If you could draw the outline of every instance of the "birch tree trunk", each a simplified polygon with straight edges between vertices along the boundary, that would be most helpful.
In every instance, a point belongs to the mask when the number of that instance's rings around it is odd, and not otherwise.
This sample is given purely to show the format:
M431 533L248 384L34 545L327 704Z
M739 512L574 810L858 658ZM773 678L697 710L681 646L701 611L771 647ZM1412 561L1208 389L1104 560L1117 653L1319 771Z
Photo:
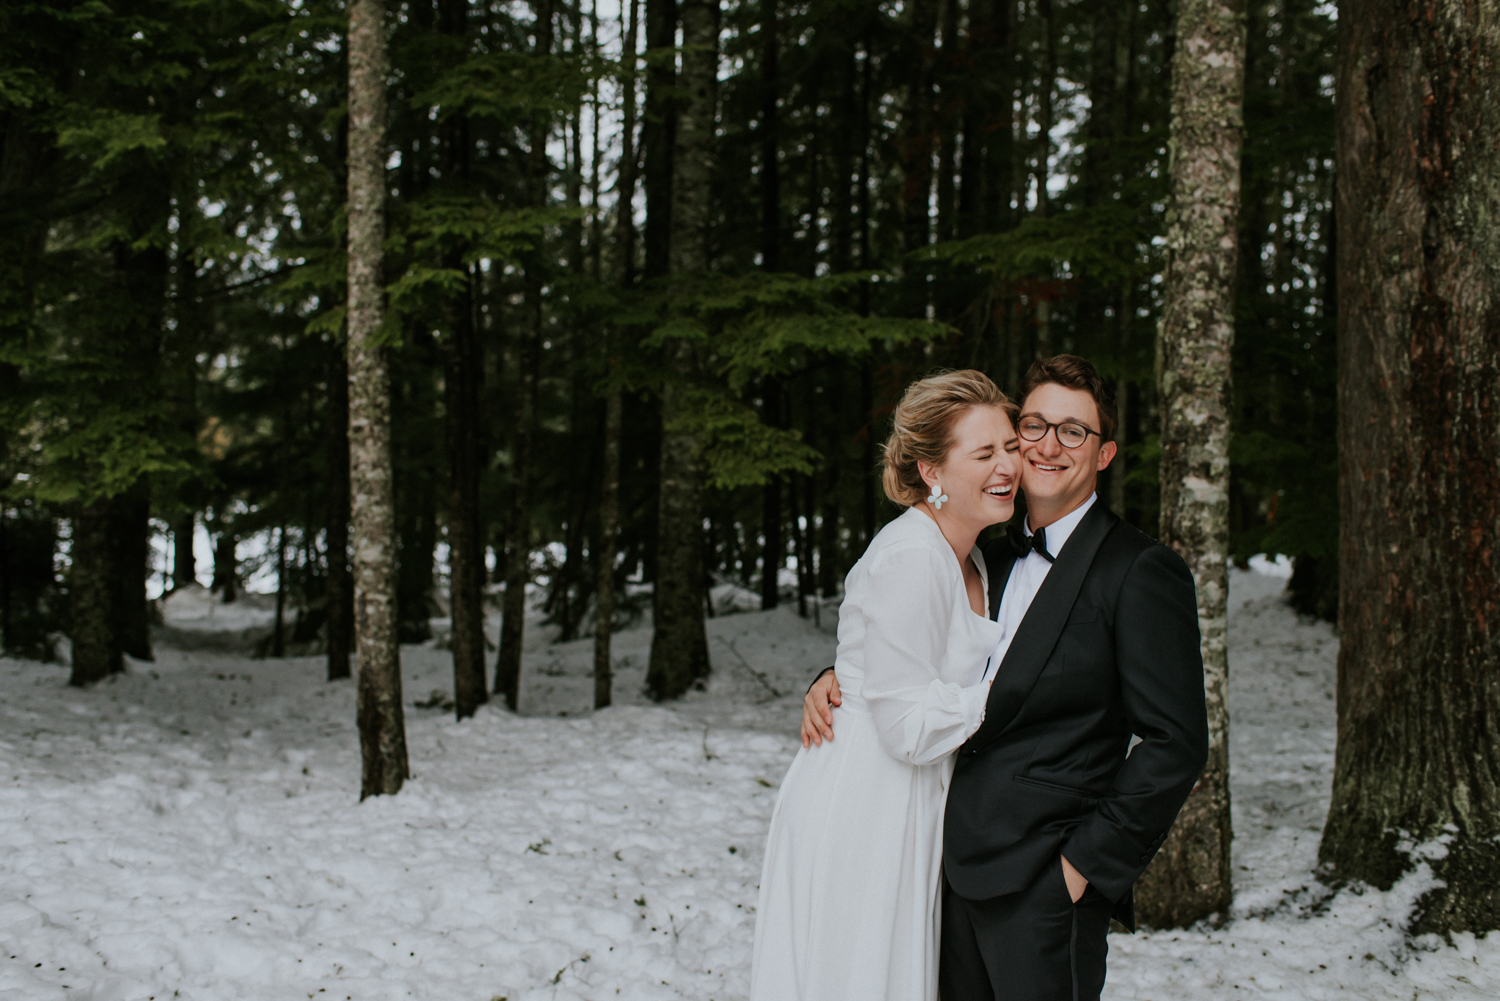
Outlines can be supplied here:
M1482 932L1500 927L1500 534L1500 181L1493 152L1500 141L1500 4L1494 0L1384 3L1344 0L1338 12L1337 194L1340 506L1340 579L1337 746L1331 808L1319 855L1335 876L1388 887L1415 863L1410 845L1441 839L1444 851L1424 856L1441 883L1419 902L1413 932Z
M1176 52L1173 59L1170 194L1162 317L1157 350L1162 409L1161 537L1187 561L1196 586L1210 732L1209 761L1158 856L1137 885L1137 909L1143 923L1158 927L1184 926L1215 913L1224 913L1232 898L1230 862L1231 830L1227 730L1227 591L1229 440L1231 405L1230 361L1232 348L1245 56L1244 0L1183 0L1178 9Z
M662 439L658 536L658 560L654 599L654 630L646 681L654 699L679 697L697 680L710 672L704 618L704 575L702 571L702 443L690 424L691 412L687 394L697 363L689 342L678 341L668 361L670 372L661 390ZM708 271L716 117L719 9L716 0L685 0L681 5L683 51L672 188L672 236L669 257L672 274L694 274Z
M378 340L384 316L382 279L387 51L384 0L349 0L348 312L349 429L355 628L358 658L357 713L362 759L361 797L398 793L408 774L396 615L394 552L394 504L390 431L390 388L386 354Z

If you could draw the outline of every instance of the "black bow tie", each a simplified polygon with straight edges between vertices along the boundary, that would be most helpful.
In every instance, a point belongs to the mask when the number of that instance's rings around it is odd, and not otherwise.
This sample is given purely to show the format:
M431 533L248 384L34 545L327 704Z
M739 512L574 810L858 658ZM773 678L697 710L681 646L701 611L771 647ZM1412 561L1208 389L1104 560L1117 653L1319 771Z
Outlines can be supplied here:
M1018 559L1023 559L1034 551L1049 563L1054 563L1055 557L1046 549L1045 528L1039 528L1031 536L1027 537L1019 527L1012 527L1009 532L1010 541Z

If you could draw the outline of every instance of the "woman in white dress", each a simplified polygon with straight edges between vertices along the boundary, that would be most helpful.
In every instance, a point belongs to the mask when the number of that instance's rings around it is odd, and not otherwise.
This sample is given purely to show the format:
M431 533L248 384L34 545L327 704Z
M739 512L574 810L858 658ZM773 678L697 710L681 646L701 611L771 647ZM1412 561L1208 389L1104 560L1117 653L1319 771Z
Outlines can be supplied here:
M987 376L972 370L937 375L910 385L896 410L893 432L884 449L884 488L891 500L909 509L880 531L847 577L839 622L836 664L843 704L834 710L837 741L799 751L781 785L769 833L759 896L751 987L751 1001L933 1001L937 995L942 822L954 751L980 726L995 665L988 662L1003 634L988 616L987 573L975 541L985 527L1011 519L1019 473L1013 406Z

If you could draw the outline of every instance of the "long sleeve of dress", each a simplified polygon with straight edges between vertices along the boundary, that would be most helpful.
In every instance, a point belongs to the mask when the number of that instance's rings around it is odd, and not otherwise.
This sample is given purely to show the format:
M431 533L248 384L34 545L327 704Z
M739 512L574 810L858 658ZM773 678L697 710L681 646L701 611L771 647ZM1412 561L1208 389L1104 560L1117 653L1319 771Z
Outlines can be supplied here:
M939 679L956 614L970 614L966 606L956 609L951 567L944 565L954 557L922 545L901 545L879 554L867 582L868 590L860 604L866 627L863 696L875 723L880 743L889 754L916 766L934 763L961 746L982 723L989 686L988 680L967 688Z

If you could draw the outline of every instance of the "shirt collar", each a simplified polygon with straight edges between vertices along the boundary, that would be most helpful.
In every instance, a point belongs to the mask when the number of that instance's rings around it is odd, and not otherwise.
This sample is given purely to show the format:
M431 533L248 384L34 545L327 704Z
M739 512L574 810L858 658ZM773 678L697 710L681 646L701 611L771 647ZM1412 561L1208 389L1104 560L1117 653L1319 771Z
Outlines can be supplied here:
M1097 499L1096 491L1080 506L1055 522L1045 527L1047 550L1055 557L1060 553L1070 536ZM1029 537L1033 534L1028 515L1024 527L1025 534Z

